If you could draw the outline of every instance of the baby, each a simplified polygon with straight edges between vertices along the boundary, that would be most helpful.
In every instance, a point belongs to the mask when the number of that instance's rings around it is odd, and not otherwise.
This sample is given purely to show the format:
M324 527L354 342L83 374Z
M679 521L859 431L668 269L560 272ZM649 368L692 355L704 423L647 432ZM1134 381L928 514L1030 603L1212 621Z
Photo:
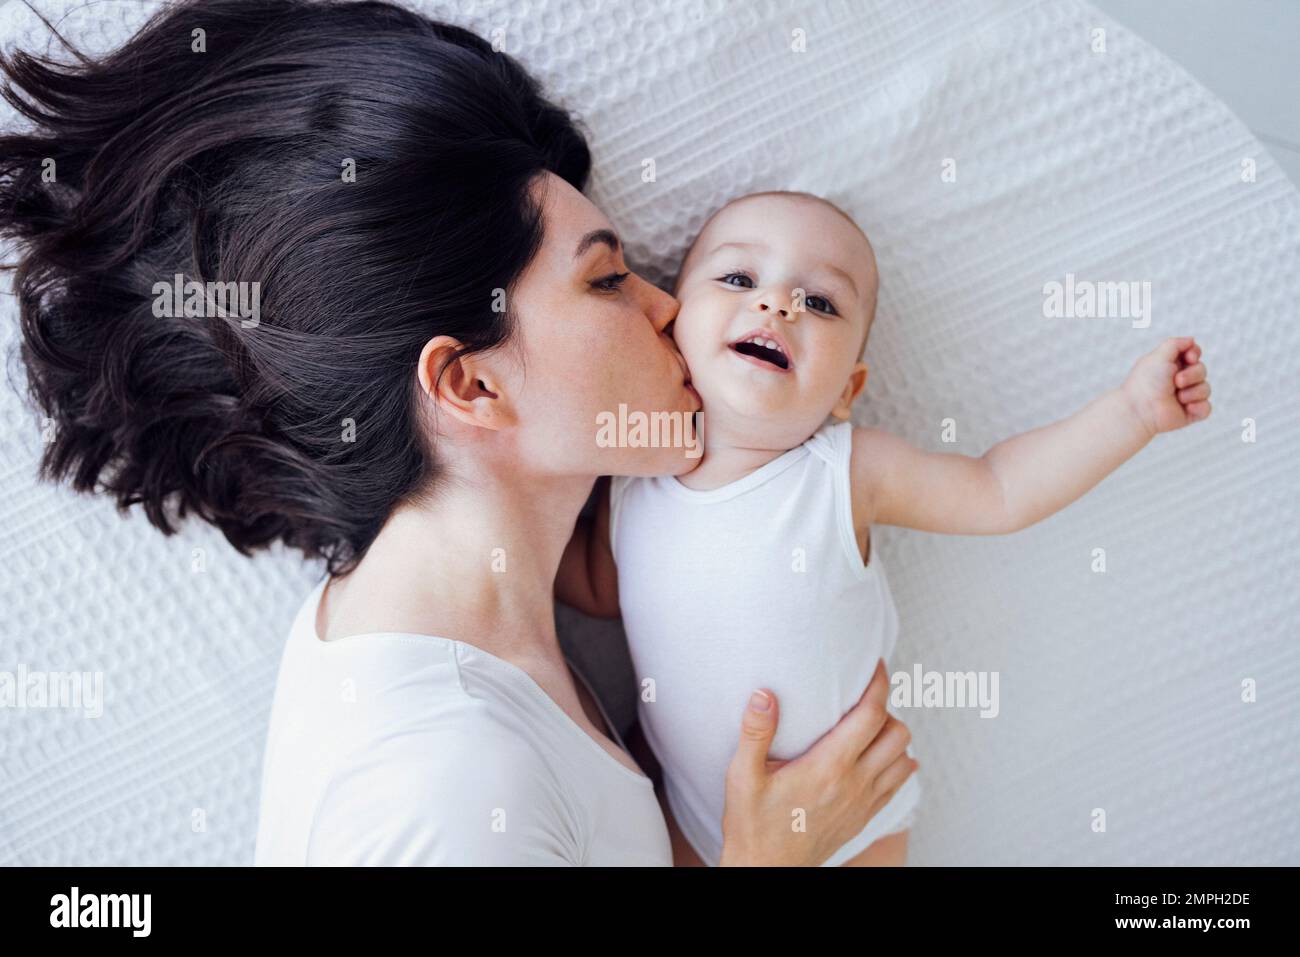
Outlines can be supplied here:
M1000 442L981 457L924 451L880 429L853 427L849 411L867 382L868 367L861 359L876 312L878 273L871 243L850 217L825 200L804 193L767 192L732 200L707 222L685 257L674 292L681 304L672 331L703 403L699 466L679 477L615 478L602 489L594 522L580 524L556 579L559 598L593 615L622 615L641 694L637 713L646 738L663 768L665 796L678 828L706 864L719 863L726 770L734 753L737 722L755 688L773 690L781 707L771 758L791 759L805 751L860 699L880 658L889 659L900 626L880 554L871 545L870 527L883 524L960 535L1010 533L1036 523L1080 497L1156 435L1209 416L1209 383L1192 338L1169 339L1137 362L1125 382L1064 420ZM901 864L921 787L913 774L859 834L836 852L826 864Z

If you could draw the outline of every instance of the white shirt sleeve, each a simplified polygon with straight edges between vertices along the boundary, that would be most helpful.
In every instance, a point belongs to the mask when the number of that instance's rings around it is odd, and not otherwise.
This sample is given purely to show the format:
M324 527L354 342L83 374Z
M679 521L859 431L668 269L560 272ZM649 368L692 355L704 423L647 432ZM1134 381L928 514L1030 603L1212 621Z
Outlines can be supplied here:
M308 865L449 866L551 866L583 864L585 853L580 821L568 795L542 760L521 741L487 731L470 733L462 729L455 735L430 731L397 734L345 761L330 778L314 813L306 856Z

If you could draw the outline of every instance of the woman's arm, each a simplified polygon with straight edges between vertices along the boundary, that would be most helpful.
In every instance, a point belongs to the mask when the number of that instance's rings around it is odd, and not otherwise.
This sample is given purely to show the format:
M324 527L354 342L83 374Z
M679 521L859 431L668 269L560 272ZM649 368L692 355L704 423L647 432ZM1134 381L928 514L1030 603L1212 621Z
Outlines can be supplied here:
M596 482L597 503L593 517L580 516L562 557L555 584L555 595L558 600L592 617L617 618L619 614L617 571L609 541L609 505L610 477L601 477Z
M875 429L855 429L852 471L856 514L870 516L870 522L952 534L1000 534L1020 530L1046 518L1081 497L1158 434L1204 419L1210 414L1209 387L1199 348L1191 338L1170 338L1137 362L1122 386L1104 393L1067 419L1005 439L980 457L923 451L896 437Z

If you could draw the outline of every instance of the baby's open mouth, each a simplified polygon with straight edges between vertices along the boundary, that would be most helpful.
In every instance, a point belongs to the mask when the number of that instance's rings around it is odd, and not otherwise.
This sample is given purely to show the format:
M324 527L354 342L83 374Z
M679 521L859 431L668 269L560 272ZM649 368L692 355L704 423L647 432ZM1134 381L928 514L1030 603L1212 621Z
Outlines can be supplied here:
M739 354L772 364L782 370L788 370L790 365L789 358L780 344L774 340L761 335L752 335L731 344L730 348Z

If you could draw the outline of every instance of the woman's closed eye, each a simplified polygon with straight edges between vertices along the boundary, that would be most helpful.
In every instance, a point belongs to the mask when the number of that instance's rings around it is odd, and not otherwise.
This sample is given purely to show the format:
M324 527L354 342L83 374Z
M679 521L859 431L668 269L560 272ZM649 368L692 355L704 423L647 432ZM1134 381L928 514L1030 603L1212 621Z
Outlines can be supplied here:
M820 295L804 295L804 302L809 308L832 315L839 315L833 304L828 298ZM746 272L728 272L717 279L727 285L737 288L753 288L753 279ZM733 277L744 280L748 285L739 285L730 281Z
M590 284L595 288L607 292L616 292L630 275L630 272L624 272L611 274L594 281Z

